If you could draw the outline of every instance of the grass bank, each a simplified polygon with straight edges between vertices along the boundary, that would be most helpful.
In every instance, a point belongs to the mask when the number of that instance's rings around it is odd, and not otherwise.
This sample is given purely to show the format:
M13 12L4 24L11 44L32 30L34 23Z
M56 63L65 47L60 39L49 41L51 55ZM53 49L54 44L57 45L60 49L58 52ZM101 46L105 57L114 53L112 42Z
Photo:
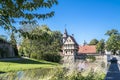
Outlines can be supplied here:
M4 72L18 71L21 70L33 69L38 68L51 68L60 66L60 64L46 61L42 60L30 59L19 58L21 59L15 59L11 60L13 59L9 60L10 59L6 60L0 60L0 71L1 73Z

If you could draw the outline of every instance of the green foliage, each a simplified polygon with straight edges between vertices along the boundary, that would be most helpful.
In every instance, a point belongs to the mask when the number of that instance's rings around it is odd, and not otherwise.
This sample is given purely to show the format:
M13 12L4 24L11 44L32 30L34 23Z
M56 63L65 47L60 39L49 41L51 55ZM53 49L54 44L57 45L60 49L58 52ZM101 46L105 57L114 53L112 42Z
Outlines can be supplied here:
M84 80L85 79L84 76L82 76L81 72L77 72L77 73L72 74L70 78L70 80Z
M43 59L49 61L56 62L60 62L61 58L60 54L50 53L46 53L43 55Z
M118 30L114 29L110 30L109 29L106 33L106 35L110 36L109 37L107 41L106 42L106 48L107 50L112 52L114 56L116 54L118 53L116 52L120 50L120 34Z
M96 80L95 77L96 74L91 70L91 72L89 72L87 76L86 76L84 80L90 80L88 79L92 80Z
M37 69L31 69L23 71L15 72L11 72L3 74L0 75L0 78L3 80L7 80L7 79L12 80L16 79L15 80L21 79L22 80L104 80L105 74L103 73L98 72L94 72L92 71L87 74L84 76L83 76L81 72L76 71L71 73L72 74L67 74L70 72L63 70L65 69L57 68L41 68Z
M88 59L93 62L96 60L96 57L91 55L87 55L86 58L87 59Z
M35 23L37 19L46 19L51 17L54 16L54 11L51 11L47 13L35 12L35 11L39 9L43 9L47 8L50 9L53 5L58 4L58 1L56 0L7 0L3 1L5 0L0 0L0 6L1 4L0 11L0 26L1 26L5 29L6 29L10 30L8 29L16 30L16 29L14 26L13 28L13 24L18 22L22 24L25 24L29 22L30 23Z
M50 67L46 68L42 68L32 69L21 71L15 71L2 74L0 74L0 80L20 80L18 79L25 80L51 80L49 79L53 74L54 76L53 72L54 73L56 69L52 68L48 68Z
M46 25L42 25L40 28L40 26L30 30L31 31L26 31L28 32L28 36L26 37L23 35L24 36L23 41L21 45L21 47L19 51L20 51L20 54L26 56L37 59L42 59L55 62L59 62L61 58L61 57L59 53L61 49L62 45L62 34L58 31L51 31Z
M110 30L109 30L104 34L110 36L113 34L114 35L118 35L119 34L118 30L114 29Z
M90 45L96 45L98 42L98 40L96 39L92 39L89 44Z
M120 50L120 44L119 46L120 42L120 35L118 35L112 34L108 39L106 43L106 48L109 52L110 51L115 55L118 50Z
M55 63L42 60L30 59L23 59L22 58L18 59L14 60L15 59L7 60L0 60L0 66L1 64L0 68L0 72L8 72L21 71L30 69L34 69L38 68L36 69L41 68L52 68L57 66L61 66L59 64Z
M105 74L101 73L101 74L97 72L93 72L92 70L87 74L85 75L87 76L83 76L81 72L76 71L71 73L72 74L69 74L62 70L58 70L57 72L56 70L55 76L54 74L50 80L104 80Z
M30 57L36 59L41 59L37 57L40 55L36 53L35 53L34 53L30 55Z
M66 75L66 71L65 71L62 69L57 69L59 70L55 71L54 75L52 76L50 80L66 80L67 79L65 75Z
M105 51L105 44L104 39L102 39L97 43L96 50L97 48L97 53L103 54Z

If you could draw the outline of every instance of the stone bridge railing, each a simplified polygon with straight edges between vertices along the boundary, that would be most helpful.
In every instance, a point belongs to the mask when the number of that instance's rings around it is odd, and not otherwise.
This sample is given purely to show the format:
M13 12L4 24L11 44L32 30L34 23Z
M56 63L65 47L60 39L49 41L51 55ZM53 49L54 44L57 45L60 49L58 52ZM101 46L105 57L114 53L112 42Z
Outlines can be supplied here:
M117 61L118 61L114 56L110 61L111 63L106 75L105 80L120 80L120 73L119 66Z

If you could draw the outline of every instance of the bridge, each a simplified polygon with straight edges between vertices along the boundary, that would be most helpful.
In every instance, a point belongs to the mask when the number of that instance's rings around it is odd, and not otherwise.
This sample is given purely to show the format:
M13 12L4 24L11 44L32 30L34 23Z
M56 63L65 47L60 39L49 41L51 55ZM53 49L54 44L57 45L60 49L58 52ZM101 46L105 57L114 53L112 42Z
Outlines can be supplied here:
M106 75L105 80L120 80L120 72L119 67L120 63L119 65L120 58L118 57L113 57L110 61L111 63L108 70Z

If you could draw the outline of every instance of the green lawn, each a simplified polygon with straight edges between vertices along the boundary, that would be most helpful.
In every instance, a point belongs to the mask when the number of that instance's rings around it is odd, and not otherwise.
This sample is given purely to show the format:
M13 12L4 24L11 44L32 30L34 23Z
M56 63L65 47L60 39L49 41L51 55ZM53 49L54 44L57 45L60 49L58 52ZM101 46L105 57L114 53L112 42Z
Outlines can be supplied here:
M0 72L5 72L16 71L29 69L42 68L49 68L61 66L59 64L55 63L42 60L28 59L21 59L19 60L0 60Z

